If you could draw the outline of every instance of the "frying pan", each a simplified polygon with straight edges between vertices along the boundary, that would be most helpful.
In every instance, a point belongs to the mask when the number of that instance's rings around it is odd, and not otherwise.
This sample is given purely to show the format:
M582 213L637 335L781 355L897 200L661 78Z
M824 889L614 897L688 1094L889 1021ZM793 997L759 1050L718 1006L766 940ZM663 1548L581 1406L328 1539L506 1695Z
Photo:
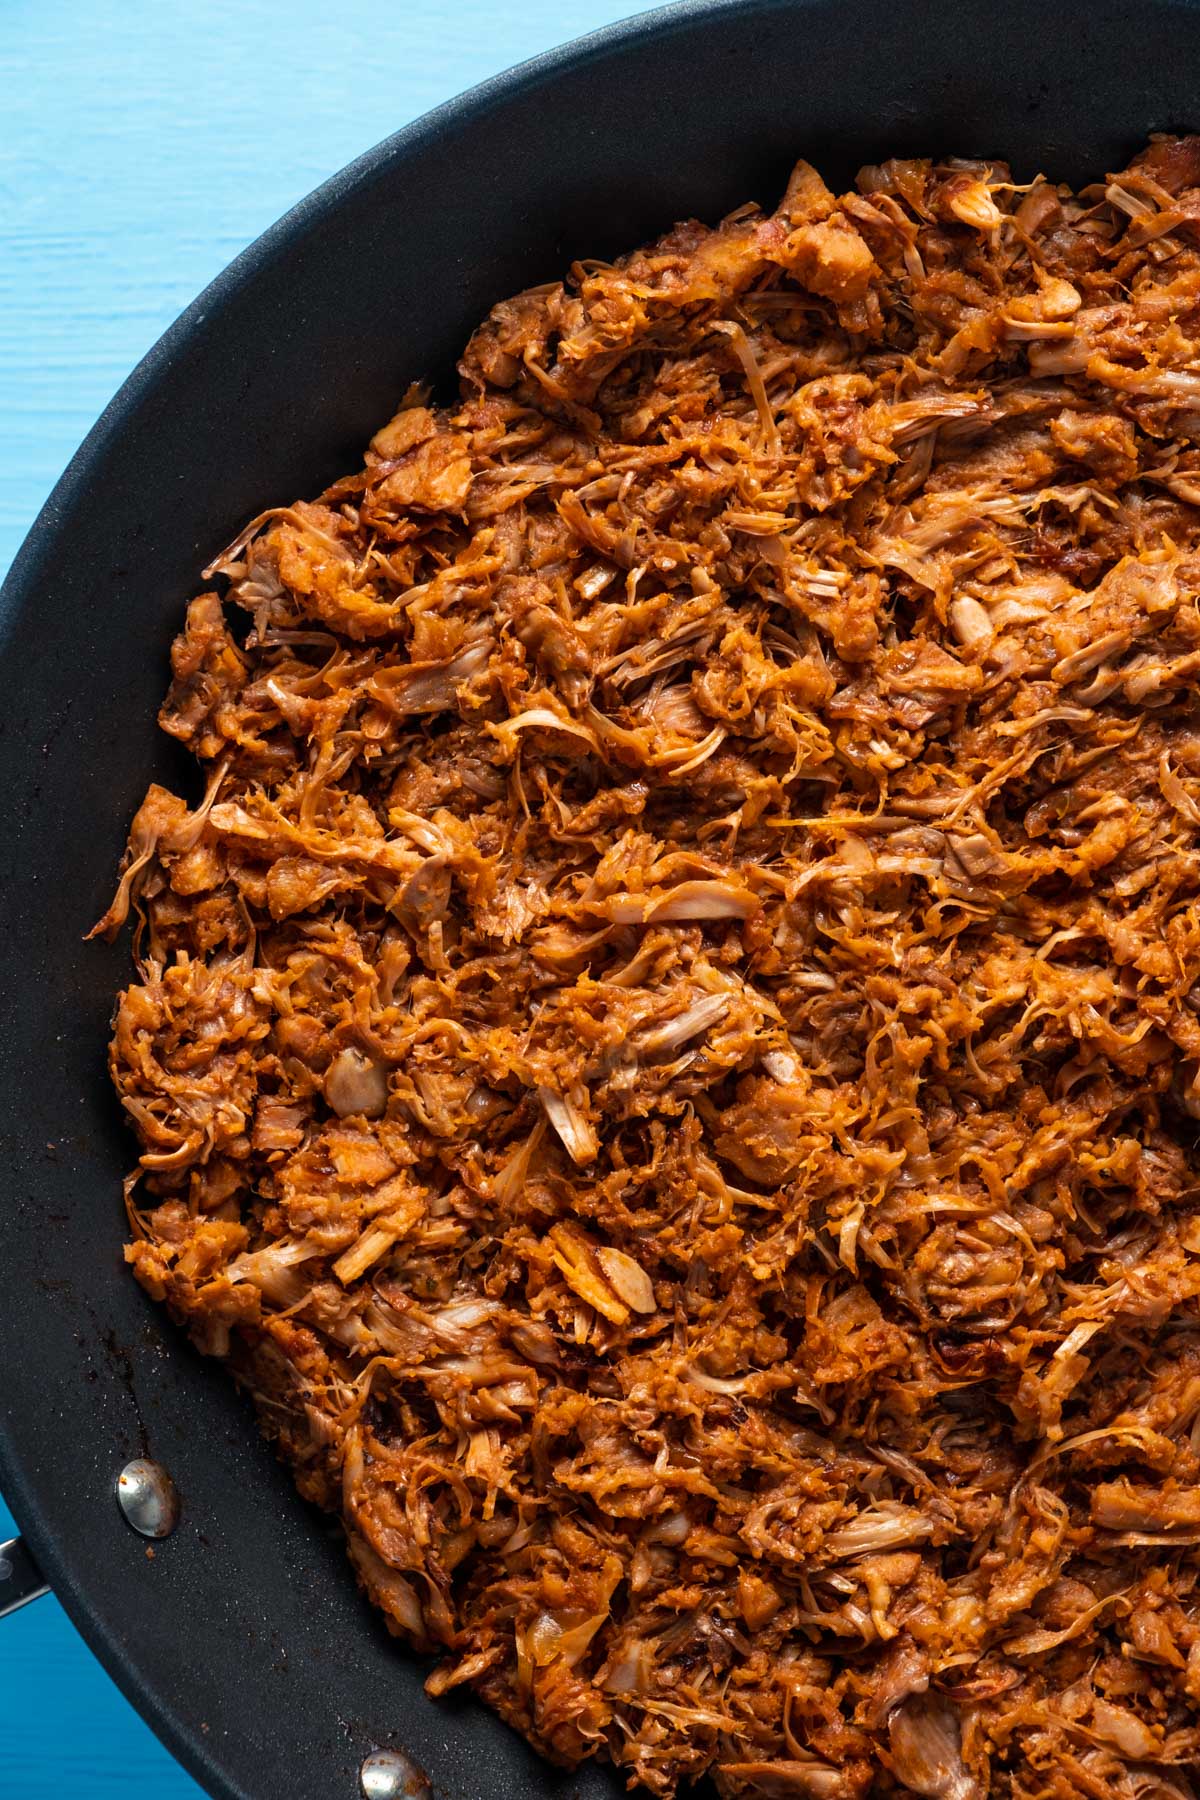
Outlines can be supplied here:
M81 943L108 897L127 822L151 777L194 791L193 772L154 728L170 640L201 567L259 508L316 490L347 467L416 376L450 389L454 355L492 300L559 273L575 255L615 253L691 213L713 220L747 197L775 198L797 153L809 156L835 185L881 154L938 150L1006 157L1026 180L1039 169L1076 182L1117 166L1151 130L1200 124L1200 4L1195 0L1059 0L704 0L672 6L602 32L488 83L386 141L299 206L231 266L161 340L105 412L46 505L0 594L0 835L8 974L0 988L4 1187L0 1210L0 1479L27 1546L0 1564L0 1605L39 1580L30 1554L110 1673L189 1770L220 1800L355 1800L362 1757L377 1746L405 1747L446 1800L601 1800L622 1790L606 1771L554 1772L469 1699L427 1700L421 1663L392 1641L357 1594L335 1532L297 1499L222 1372L195 1354L123 1271L120 1180L134 1154L107 1086L103 1054L113 993L127 976L127 950ZM150 1558L112 1503L116 1472L138 1454L165 1464L183 1496L182 1525Z

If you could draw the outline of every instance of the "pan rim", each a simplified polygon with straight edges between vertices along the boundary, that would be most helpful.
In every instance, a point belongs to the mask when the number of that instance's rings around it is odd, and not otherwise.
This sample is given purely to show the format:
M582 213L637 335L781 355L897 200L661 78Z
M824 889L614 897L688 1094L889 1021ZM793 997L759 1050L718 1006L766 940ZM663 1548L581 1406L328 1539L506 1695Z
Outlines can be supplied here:
M399 165L437 147L451 148L464 127L566 75L643 42L685 35L697 22L726 15L741 22L770 13L806 11L820 0L672 0L606 25L517 63L454 96L377 142L300 199L226 265L165 330L119 386L70 459L30 527L0 585L0 665L4 660L13 623L37 591L43 570L97 466L159 384L168 380L174 359L197 342L272 264ZM137 1664L137 1658L107 1614L92 1600L86 1575L56 1541L34 1495L35 1480L18 1447L19 1428L0 1391L0 1485L8 1508L69 1620L115 1684L178 1762L214 1800L263 1800L236 1780L211 1742L181 1718Z
M420 156L435 149L454 150L461 131L512 103L552 87L559 79L651 44L684 41L695 28L723 22L732 30L752 29L755 21L778 15L822 14L829 0L677 0L620 20L522 62L457 95L375 144L300 200L248 246L181 312L119 387L71 459L31 527L0 587L0 667L8 663L13 624L35 599L57 548L94 476L145 405L169 385L175 360L219 332L224 315L264 276L349 204ZM90 1592L85 1556L74 1541L57 1543L35 1496L41 1484L35 1462L20 1447L22 1429L0 1382L0 1488L62 1606L106 1671L177 1760L217 1800L265 1800L261 1791L235 1778L222 1751L173 1708L137 1651L122 1635L120 1618ZM1153 10L1161 15L1197 13L1200 0L1156 0ZM917 0L901 0L900 11L917 19Z

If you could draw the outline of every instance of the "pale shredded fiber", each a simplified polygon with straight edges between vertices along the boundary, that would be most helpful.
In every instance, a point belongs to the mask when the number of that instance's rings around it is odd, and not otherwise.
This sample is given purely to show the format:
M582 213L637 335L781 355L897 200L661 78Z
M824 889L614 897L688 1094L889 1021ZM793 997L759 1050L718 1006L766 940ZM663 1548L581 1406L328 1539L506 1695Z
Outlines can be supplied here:
M248 1389L305 1497L340 1515L358 1577L400 1635L436 1657L431 1692L466 1683L553 1759L607 1758L660 1797L709 1772L722 1795L793 1800L1189 1800L1200 1755L1200 710L1200 139L1157 139L1126 171L1079 194L978 162L889 161L839 198L802 162L775 214L750 208L499 304L466 348L456 406L411 392L353 472L320 497L260 516L216 563L177 643L162 723L204 766L195 805L153 786L136 818L107 934L135 912L138 979L119 999L111 1070L143 1152L129 1192L135 1274Z

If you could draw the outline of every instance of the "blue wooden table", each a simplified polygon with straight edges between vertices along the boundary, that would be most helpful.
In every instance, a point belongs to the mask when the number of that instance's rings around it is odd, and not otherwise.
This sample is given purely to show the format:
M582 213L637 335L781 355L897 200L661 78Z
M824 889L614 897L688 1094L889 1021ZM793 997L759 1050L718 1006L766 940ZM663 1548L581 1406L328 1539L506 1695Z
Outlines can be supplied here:
M350 7L285 0L0 0L0 575L4 572L67 459L116 387L184 305L248 242L327 175L423 111L490 74L567 38L644 9L621 0L358 0ZM159 1746L96 1663L53 1600L42 1601L0 1625L0 1794L7 1800L199 1799L199 1790ZM0 1499L0 1537L13 1529Z

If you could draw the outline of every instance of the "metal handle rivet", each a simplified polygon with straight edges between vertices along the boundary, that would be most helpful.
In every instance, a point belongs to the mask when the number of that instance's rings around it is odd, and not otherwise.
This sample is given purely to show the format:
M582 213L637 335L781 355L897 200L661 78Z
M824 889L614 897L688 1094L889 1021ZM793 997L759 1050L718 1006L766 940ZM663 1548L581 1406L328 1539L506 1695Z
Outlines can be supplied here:
M153 1539L162 1539L170 1535L180 1520L180 1502L178 1493L170 1476L160 1465L148 1459L135 1459L124 1467L117 1479L116 1496L122 1514L131 1528L142 1536Z
M432 1800L428 1779L417 1765L402 1752L391 1750L376 1750L366 1757L360 1768L360 1787L365 1800Z

